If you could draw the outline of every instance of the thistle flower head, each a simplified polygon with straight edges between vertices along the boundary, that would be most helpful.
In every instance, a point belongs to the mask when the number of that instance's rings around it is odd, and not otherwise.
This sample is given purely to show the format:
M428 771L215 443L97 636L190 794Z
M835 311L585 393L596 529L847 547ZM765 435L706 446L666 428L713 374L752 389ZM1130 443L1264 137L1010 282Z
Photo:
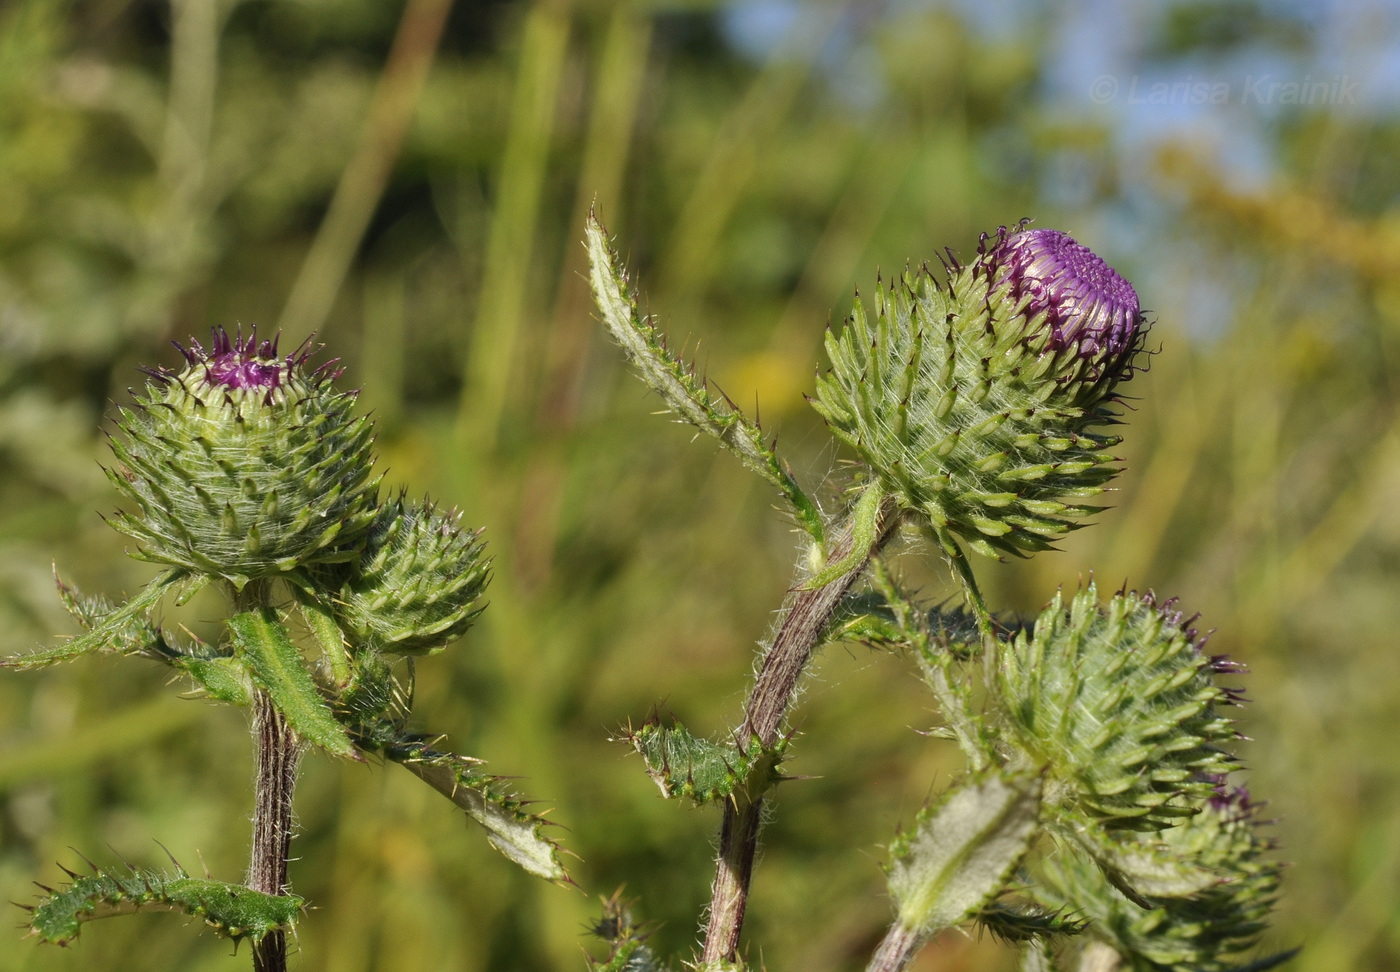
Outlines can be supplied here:
M313 564L354 559L374 513L379 480L373 476L372 433L368 419L354 415L355 395L334 389L335 362L310 368L311 347L306 344L287 356L279 356L276 339L259 340L255 331L246 337L215 328L209 349L192 339L188 348L177 344L188 364L182 371L149 370L152 380L130 408L122 408L111 444L119 465L108 476L132 507L110 518L112 525L139 543L138 557L228 579L238 586L252 578L286 573Z
M925 517L940 535L956 534L974 550L989 556L1045 550L1096 508L1083 501L1100 493L1117 470L1110 450L1120 439L1097 428L1112 422L1116 384L1130 377L1143 330L1134 288L1090 251L1056 230L1024 230L1024 226L983 237L977 257L966 266L953 259L941 281L927 267L876 293L873 315L858 301L844 328L827 339L832 370L819 380L814 404L836 436L851 445L906 511Z
M1073 913L1087 920L1085 934L1108 943L1124 960L1123 967L1161 972L1234 972L1246 968L1272 968L1288 954L1259 955L1256 950L1278 895L1282 866L1274 857L1275 843L1264 831L1265 822L1257 819L1257 807L1244 790L1224 790L1207 801L1198 814L1150 837L1137 851L1148 850L1166 860L1185 862L1214 877L1207 886L1191 894L1153 896L1148 909L1121 893L1121 875L1115 885L1094 862L1077 853L1061 853L1042 862L1033 894L1044 907Z
M1055 352L1073 346L1082 358L1103 354L1117 358L1131 351L1137 343L1142 316L1136 289L1095 253L1061 231L1039 228L999 233L993 246L983 245L983 257L993 288L1009 291L1011 299L1022 306L1022 313L1033 320L1044 316L1043 327L1049 329L1047 348Z

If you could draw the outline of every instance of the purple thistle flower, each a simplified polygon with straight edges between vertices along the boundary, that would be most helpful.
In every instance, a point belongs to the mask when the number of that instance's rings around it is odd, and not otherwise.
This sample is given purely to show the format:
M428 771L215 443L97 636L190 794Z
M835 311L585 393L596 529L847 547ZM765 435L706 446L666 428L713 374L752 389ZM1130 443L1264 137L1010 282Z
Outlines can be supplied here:
M1214 791L1208 800L1210 809L1230 819L1241 820L1252 818L1260 805L1252 799L1248 788L1244 786L1229 786L1226 777L1221 775L1214 782Z
M309 338L294 353L279 358L278 347L280 334L269 340L258 341L256 325L245 340L241 328L233 336L223 327L213 328L211 346L207 351L199 341L192 339L189 348L173 341L191 367L202 367L204 384L239 390L265 390L270 394L286 385L294 373L303 368L314 351ZM310 376L316 381L338 377L337 361L329 361ZM166 374L157 374L157 378L168 378Z
M1051 330L1050 351L1078 346L1080 356L1086 358L1104 354L1115 357L1129 353L1137 344L1142 318L1138 296L1132 285L1089 249L1062 232L1046 228L1006 232L1003 228L994 244L983 247L991 286L1009 286L1016 303L1028 298L1024 313L1031 319L1045 312L1045 323Z

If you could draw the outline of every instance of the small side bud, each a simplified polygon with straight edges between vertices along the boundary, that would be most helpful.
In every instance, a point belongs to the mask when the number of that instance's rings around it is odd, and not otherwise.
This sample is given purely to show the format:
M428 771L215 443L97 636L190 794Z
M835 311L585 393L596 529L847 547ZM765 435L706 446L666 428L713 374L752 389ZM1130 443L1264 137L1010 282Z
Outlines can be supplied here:
M432 506L411 504L401 496L382 506L370 527L363 552L349 580L344 585L334 608L337 618L354 645L383 653L418 655L435 651L464 634L484 607L479 600L490 580L489 562L479 531L463 530L456 513L445 513Z

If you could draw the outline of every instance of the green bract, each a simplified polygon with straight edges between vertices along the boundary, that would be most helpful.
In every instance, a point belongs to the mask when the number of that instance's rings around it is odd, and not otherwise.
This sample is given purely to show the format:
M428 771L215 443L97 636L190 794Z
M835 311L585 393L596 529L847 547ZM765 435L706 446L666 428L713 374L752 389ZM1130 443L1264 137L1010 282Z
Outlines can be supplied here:
M462 530L457 514L441 512L433 506L410 504L400 497L382 506L374 520L354 574L341 590L333 609L344 631L356 646L393 654L421 654L436 650L464 634L484 607L478 600L489 581L489 559L485 557L479 531Z
M222 577L240 587L251 579L283 574L306 565L353 559L374 514L379 480L372 473L370 422L353 414L355 395L332 389L333 369L306 370L306 349L279 359L275 341L233 338L219 329L208 352L197 343L185 353L189 364L180 374L159 371L132 408L122 408L111 446L119 465L108 477L135 508L112 516L112 525L141 544L137 557Z
M818 380L814 405L837 437L851 445L902 507L925 517L938 534L959 534L972 548L988 556L1042 550L1073 528L1072 520L1097 509L1081 501L1098 494L1117 471L1109 450L1121 440L1095 430L1114 421L1112 389L1129 374L1140 336L1138 304L1130 286L1089 251L1053 230L1002 233L968 266L953 266L942 282L926 266L876 293L873 320L858 299L846 327L826 339L832 369Z

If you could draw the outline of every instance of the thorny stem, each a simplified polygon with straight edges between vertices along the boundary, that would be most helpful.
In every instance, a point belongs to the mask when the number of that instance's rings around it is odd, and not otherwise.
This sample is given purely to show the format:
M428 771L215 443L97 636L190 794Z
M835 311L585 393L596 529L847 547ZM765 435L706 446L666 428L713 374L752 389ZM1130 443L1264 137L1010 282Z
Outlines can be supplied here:
M255 698L253 726L257 747L257 766L252 853L247 882L250 889L281 896L288 892L287 867L293 828L293 796L300 753L299 743L281 712L277 710L265 693L259 692ZM286 972L286 933L276 929L253 947L254 972Z
M293 798L300 755L300 743L282 714L264 692L258 691L254 697L252 726L256 749L255 801L251 858L246 884L253 890L276 895L288 894L288 861L293 831ZM287 945L284 931L276 929L253 946L254 972L287 972ZM269 593L267 585L254 582L234 595L235 609L241 611L267 605Z
M869 559L891 537L895 523L893 500L886 499L880 508L874 540L866 554L849 571L820 588L795 590L785 610L772 646L764 658L745 710L745 717L738 733L741 744L771 747L777 743L782 723L802 672L842 598L864 571ZM725 806L701 966L734 961L743 922L762 817L763 795L738 791ZM826 558L830 564L849 555L854 541L852 519L848 519L836 532Z

